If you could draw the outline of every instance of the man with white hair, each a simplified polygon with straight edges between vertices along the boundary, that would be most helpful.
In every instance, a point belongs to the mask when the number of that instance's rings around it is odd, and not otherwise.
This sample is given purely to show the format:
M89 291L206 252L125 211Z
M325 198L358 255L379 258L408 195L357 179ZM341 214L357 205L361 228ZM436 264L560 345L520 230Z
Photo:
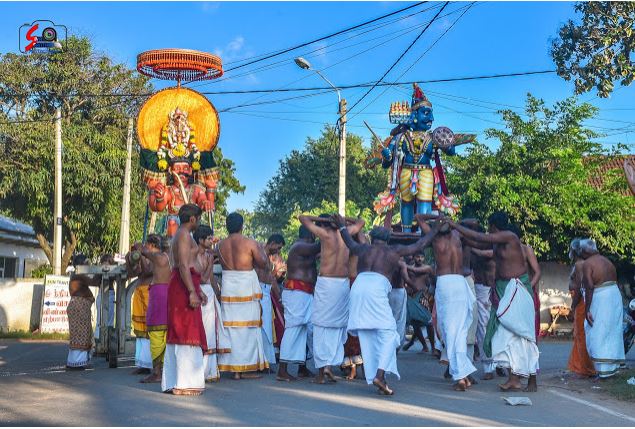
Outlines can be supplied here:
M624 317L621 294L617 285L617 276L615 266L605 257L599 254L595 242L591 239L585 239L580 242L581 257L585 259L582 268L582 286L585 292L586 318L585 329L587 350L600 378L606 378L615 375L620 365L625 359L622 326Z

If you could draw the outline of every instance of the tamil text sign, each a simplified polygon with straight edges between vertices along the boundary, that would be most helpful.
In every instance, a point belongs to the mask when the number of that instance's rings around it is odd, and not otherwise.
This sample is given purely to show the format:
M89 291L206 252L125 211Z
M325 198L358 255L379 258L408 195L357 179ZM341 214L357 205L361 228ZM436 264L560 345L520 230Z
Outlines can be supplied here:
M44 333L49 332L68 332L69 328L67 313L67 307L70 300L69 287L69 277L65 276L48 275L45 277L44 292L44 296L41 322L40 327L40 331Z

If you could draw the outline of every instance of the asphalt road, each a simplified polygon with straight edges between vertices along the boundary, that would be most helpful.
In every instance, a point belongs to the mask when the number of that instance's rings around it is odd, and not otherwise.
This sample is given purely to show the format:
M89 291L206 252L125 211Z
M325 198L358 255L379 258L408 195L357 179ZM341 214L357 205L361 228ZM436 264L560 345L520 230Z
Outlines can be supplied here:
M67 351L65 342L25 342L0 340L0 426L181 426L185 425L228 426L635 426L635 408L633 404L612 400L602 393L601 383L568 383L562 376L570 349L569 342L545 342L541 343L541 371L538 394L511 393L506 396L529 396L533 406L510 406L505 404L496 386L502 379L480 383L466 392L455 392L442 376L444 368L428 354L420 354L418 346L399 354L400 381L388 379L396 392L394 397L379 396L374 389L360 380L349 382L340 379L336 384L316 385L305 380L292 383L276 382L274 375L266 375L263 379L234 381L224 377L219 383L209 384L205 394L199 397L177 397L161 393L158 385L138 384L139 376L130 375L130 366L110 370L103 358L94 358L95 369L81 372L66 372L64 368ZM628 364L635 367L634 353L630 352Z

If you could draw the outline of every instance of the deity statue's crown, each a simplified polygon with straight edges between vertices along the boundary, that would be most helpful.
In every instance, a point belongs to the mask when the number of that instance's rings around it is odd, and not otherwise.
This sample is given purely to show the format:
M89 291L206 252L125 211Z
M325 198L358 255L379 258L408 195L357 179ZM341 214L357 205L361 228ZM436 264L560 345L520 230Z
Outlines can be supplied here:
M412 107L412 111L424 106L431 108L432 105L418 85L417 83L413 83Z
M390 107L389 114L389 119L391 123L396 124L404 124L408 122L411 112L411 108L407 101L403 101L399 102L393 102Z

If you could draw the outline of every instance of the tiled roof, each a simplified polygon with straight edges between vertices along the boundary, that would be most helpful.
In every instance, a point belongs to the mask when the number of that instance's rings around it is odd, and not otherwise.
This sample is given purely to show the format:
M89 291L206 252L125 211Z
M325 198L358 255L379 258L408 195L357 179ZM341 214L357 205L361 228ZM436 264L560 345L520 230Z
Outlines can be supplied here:
M604 157L599 166L596 174L592 175L589 180L592 186L597 189L601 189L604 182L604 174L608 172L608 171L619 170L623 176L624 172L623 165L624 161L628 159L635 166L635 155L630 154L628 155L620 156ZM627 184L621 192L622 195L633 195Z

